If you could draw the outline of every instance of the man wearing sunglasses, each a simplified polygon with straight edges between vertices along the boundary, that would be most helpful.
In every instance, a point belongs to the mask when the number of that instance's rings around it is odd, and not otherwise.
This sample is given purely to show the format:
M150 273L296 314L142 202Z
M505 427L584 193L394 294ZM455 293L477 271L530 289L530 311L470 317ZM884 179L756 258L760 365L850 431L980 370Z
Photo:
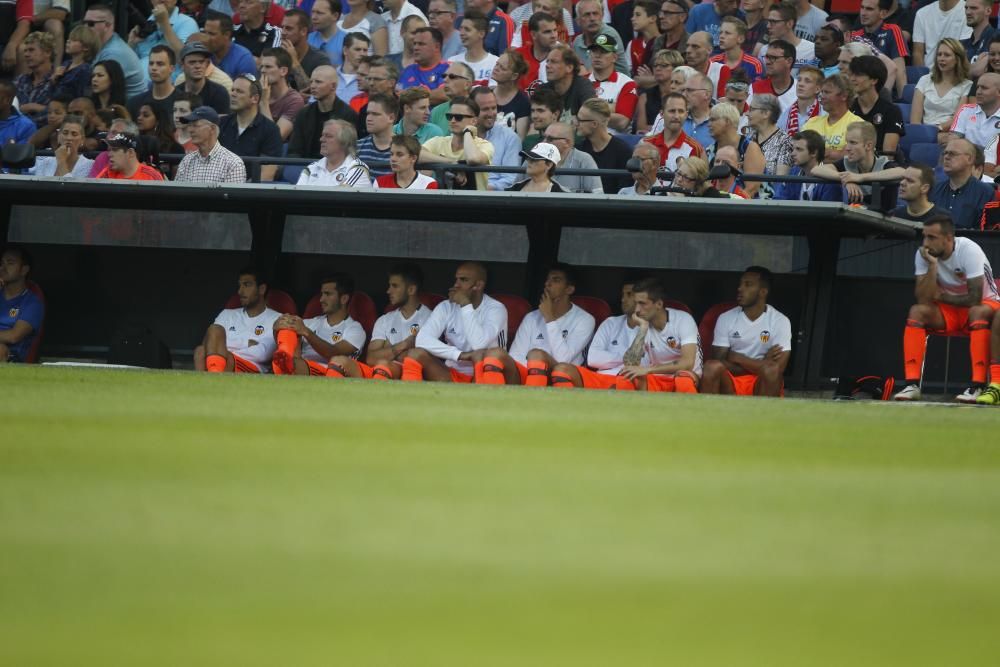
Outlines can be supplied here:
M489 141L478 137L477 124L480 109L474 100L463 97L452 100L447 118L450 132L449 136L432 138L423 144L420 156L420 163L433 163L483 165L491 164L494 153L494 147ZM487 190L488 185L488 174L484 172L476 173L474 179L469 173L458 171L455 177L455 189Z
M127 92L127 97L132 97L144 93L149 85L145 69L141 64L137 55L115 31L115 13L108 5L96 4L88 7L82 23L90 27L95 31L102 46L93 62L99 62L103 60L115 60L121 65L125 75Z
M439 104L433 108L430 118L431 123L438 126L445 134L451 131L446 115L449 113L453 99L468 97L474 83L474 72L465 62L452 62L444 75L445 82L443 87L449 101Z

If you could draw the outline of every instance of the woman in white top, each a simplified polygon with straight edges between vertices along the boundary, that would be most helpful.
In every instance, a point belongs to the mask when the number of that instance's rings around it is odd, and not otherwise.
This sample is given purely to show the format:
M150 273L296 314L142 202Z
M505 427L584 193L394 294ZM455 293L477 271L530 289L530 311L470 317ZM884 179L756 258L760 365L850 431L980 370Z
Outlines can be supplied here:
M964 48L955 38L944 38L939 44L931 72L921 77L916 85L911 110L910 123L934 125L940 130L947 131L958 108L969 94L972 82L969 78L970 65Z
M58 146L55 151L55 157L38 157L34 166L28 173L35 176L52 176L64 178L87 178L92 167L94 161L79 154L85 139L84 121L82 117L74 115L66 115L58 132Z
M338 28L348 33L355 32L361 32L371 39L371 55L382 56L386 55L388 51L388 29L384 19L372 11L370 0L347 0L351 12L342 17L337 24Z

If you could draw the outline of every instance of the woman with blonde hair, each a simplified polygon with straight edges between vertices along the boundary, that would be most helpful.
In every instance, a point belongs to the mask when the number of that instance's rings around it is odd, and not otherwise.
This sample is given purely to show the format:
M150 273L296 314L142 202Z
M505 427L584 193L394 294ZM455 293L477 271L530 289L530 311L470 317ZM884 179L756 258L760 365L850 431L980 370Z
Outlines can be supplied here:
M759 144L739 132L740 113L732 104L723 102L711 108L709 119L709 131L715 143L705 148L710 164L713 160L719 148L729 146L737 151L741 171L753 174L762 174L765 170L765 158ZM744 182L742 178L737 178L737 183L747 194L749 198L754 198L760 187L760 181Z
M949 130L954 115L969 94L973 82L969 78L970 64L963 46L955 38L943 38L939 44L936 52L933 66L930 73L922 76L917 82L912 103L910 119L910 123L934 125L941 131Z

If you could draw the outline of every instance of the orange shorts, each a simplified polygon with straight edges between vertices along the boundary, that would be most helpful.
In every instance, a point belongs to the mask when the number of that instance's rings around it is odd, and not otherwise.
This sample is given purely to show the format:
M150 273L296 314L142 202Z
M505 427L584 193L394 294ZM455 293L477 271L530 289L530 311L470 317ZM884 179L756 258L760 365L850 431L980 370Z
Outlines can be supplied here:
M524 385L528 376L528 370L526 366L514 360L514 363L520 376L520 380L522 385Z
M373 379L373 374L374 368L360 361L355 361L356 364L361 374L364 379Z
M968 312L970 308L935 302L945 321L945 328L939 332L945 334L969 334L969 329ZM1000 302L986 299L984 299L981 304L989 307L995 312L1000 310Z
M635 390L634 383L621 376L616 375L602 374L585 367L577 366L576 367L583 381L583 387L589 389L598 389Z
M650 392L675 392L675 378L673 375L653 374L649 374L645 376L646 382L646 390Z
M753 396L755 387L758 380L758 376L753 374L739 375L734 375L727 370L727 373L732 381L735 390L735 394L741 396Z
M311 376L318 376L325 377L328 369L326 364L309 360L305 360L308 367L308 374Z
M261 372L260 367L253 362L242 358L235 354L231 353L234 359L234 373L247 373L260 374Z
M473 383L474 377L460 372L453 368L449 368L450 373L451 377L451 381L457 383Z

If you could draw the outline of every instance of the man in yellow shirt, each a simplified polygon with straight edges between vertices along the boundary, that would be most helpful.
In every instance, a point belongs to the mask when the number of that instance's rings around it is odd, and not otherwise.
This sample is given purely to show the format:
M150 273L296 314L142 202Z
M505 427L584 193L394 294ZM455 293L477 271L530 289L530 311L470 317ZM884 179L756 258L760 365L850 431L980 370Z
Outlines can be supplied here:
M477 137L477 123L479 108L475 101L469 98L457 97L451 101L451 107L446 116L450 132L449 136L431 138L423 144L420 156L420 163L434 163L480 165L491 165L494 153L494 147L489 141ZM486 172L476 173L474 180L471 173L457 171L455 179L455 189L487 190L488 176Z
M838 73L825 78L821 87L821 104L827 115L813 117L805 124L804 129L815 131L824 137L826 145L825 163L834 163L843 158L846 147L848 126L856 122L863 122L863 119L849 111L854 95L852 87L845 76Z

